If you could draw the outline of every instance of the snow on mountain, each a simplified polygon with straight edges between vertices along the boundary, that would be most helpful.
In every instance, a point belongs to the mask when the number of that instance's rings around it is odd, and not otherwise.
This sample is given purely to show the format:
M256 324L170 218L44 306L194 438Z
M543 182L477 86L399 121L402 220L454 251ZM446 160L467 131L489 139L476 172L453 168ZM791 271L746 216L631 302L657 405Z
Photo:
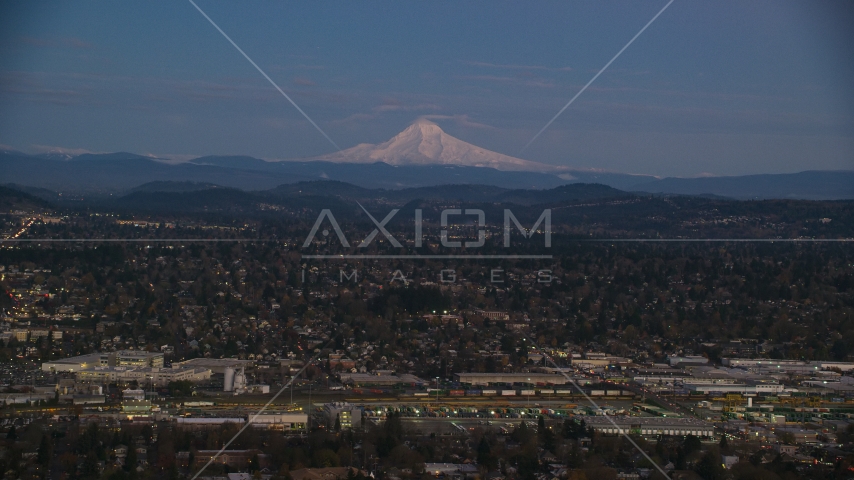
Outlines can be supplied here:
M371 163L382 162L392 165L456 165L492 168L505 171L554 172L564 170L563 168L508 156L479 147L458 139L445 133L437 124L425 119L420 119L388 141L378 144L363 144L332 154L313 159L345 163Z

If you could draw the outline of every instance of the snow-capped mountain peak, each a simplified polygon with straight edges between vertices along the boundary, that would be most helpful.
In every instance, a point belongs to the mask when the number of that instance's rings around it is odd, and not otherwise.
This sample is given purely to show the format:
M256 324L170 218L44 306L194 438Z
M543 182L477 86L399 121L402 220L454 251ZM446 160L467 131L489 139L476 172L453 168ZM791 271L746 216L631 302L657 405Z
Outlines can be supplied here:
M419 119L388 141L378 144L363 144L332 154L315 158L319 160L347 163L371 163L382 162L392 165L455 165L493 168L499 170L514 171L554 172L561 168L553 166L512 157L485 149L458 139L445 133L437 124L426 119Z

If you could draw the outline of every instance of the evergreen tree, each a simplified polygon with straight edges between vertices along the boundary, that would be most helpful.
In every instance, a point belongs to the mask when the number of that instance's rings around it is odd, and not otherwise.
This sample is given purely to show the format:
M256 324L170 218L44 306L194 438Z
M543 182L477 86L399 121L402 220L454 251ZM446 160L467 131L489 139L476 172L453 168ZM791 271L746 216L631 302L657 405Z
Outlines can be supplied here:
M723 434L719 443L719 447L722 453L724 453L728 452L729 448L728 447L728 443L726 435L724 433L724 436Z
M127 456L125 462L124 469L127 471L134 471L137 465L137 455L136 450L134 446L129 446Z
M50 462L52 454L53 446L51 441L48 435L43 435L37 451L37 460L39 464L43 466L47 466Z
M705 480L717 480L725 478L725 473L724 469L716 455L711 452L706 452L706 453L697 464L694 471Z
M482 437L478 445L477 450L477 463L485 467L490 470L494 469L497 465L497 459L491 452L491 448L488 442L485 437Z

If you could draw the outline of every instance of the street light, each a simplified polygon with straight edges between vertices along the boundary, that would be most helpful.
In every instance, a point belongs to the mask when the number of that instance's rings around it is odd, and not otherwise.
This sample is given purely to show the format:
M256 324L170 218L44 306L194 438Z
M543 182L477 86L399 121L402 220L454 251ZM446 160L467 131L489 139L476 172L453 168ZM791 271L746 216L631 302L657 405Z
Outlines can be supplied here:
M439 376L435 377L436 383L436 387L437 403L438 405L439 399Z

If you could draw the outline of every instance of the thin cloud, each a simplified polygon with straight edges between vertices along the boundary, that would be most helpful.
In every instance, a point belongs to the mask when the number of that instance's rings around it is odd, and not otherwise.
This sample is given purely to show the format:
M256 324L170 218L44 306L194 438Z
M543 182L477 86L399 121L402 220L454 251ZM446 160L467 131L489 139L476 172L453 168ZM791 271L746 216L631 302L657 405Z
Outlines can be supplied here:
M48 39L28 36L22 36L18 38L19 42L26 45L38 47L49 47L56 46L56 42Z
M316 82L315 82L310 79L306 77L300 76L293 78L293 82L295 85L306 86L316 86Z
M482 123L472 121L467 114L457 115L432 115L423 115L418 118L430 120L453 120L458 126L463 127L485 129L495 129L496 127Z
M58 85L54 83L48 87L43 80L35 75L24 72L5 72L0 74L0 92L7 95L17 95L22 96L32 101L48 103L64 106L81 103L88 94L89 87L85 86L64 84Z
M19 149L10 145L0 143L0 151L20 151Z
M93 43L74 37L63 38L62 42L65 46L78 49L90 49L94 47Z
M90 154L105 153L103 152L80 148L74 148L44 145L34 144L30 146L30 150L34 153L42 153L59 154L75 156L83 154Z
M376 114L356 113L348 116L342 119L334 120L328 123L335 124L345 124L355 122L361 122L375 119L379 116Z
M485 62L473 61L466 62L463 62L469 65L479 67L500 69L523 70L561 71L567 72L572 70L572 68L568 66L560 67L553 67L541 65L504 64L497 64Z
M163 163L174 164L184 163L189 161L201 157L197 154L157 154L147 153L143 155L155 160L163 162Z
M471 76L463 76L458 78L466 80L482 81L518 85L530 87L547 88L552 88L556 86L556 84L550 80L535 78L525 78L506 76L482 75L475 75Z
M18 38L20 43L31 46L43 48L52 48L61 47L79 49L90 49L94 47L92 43L81 39L77 37L68 37L57 39L46 38L27 36L22 36Z
M396 99L387 99L380 105L373 107L372 111L381 113L383 112L406 111L431 110L440 110L441 108L437 105L428 103L424 103L412 105L408 105Z

